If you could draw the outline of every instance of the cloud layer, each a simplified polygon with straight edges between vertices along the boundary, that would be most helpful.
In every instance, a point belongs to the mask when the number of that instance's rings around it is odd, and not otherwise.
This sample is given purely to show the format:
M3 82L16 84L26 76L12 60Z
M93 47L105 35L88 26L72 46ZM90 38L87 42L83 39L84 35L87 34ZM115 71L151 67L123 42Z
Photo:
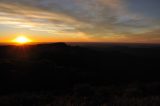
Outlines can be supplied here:
M148 36L139 36L150 32L160 29L159 26L160 24L159 19L151 17L146 17L146 15L141 14L138 12L134 12L129 8L127 4L128 4L126 0L0 0L0 25L7 25L16 28L22 28L27 30L43 32L55 35L58 37L61 36L66 37L82 37L87 39L91 39L97 41L107 41L112 40L110 41L115 41L119 40L120 41L125 39L138 38L143 40L148 39ZM159 36L153 34L153 39L159 39Z

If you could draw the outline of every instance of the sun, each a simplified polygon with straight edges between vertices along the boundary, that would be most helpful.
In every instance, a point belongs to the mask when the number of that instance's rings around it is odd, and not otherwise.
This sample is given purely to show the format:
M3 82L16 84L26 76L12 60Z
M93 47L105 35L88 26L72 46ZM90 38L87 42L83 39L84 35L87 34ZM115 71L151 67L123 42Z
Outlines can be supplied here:
M24 36L19 36L12 41L19 44L26 44L32 42L32 40Z

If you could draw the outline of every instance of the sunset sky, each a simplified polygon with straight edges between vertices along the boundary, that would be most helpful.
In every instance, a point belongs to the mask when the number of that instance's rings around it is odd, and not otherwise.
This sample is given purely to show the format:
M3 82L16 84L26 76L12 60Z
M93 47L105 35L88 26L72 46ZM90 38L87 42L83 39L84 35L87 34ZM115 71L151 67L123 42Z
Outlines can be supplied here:
M150 43L160 43L160 0L0 0L0 42L9 42L14 39L18 36L26 36L34 41L39 42L85 42L127 42Z

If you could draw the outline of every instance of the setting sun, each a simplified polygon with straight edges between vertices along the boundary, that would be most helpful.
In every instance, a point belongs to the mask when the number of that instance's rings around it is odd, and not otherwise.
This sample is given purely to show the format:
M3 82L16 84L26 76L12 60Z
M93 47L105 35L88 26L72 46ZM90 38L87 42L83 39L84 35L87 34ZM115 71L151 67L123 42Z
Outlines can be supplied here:
M20 36L16 38L12 41L19 44L25 44L30 42L32 41L28 38L24 36Z

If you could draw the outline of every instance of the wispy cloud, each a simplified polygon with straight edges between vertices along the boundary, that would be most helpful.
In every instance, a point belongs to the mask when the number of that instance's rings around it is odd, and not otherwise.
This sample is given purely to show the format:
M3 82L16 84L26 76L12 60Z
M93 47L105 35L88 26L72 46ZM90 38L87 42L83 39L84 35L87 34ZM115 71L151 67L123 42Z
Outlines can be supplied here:
M57 31L76 31L75 27L79 25L84 24L82 23L77 21L70 17L63 14L51 12L44 10L39 9L32 7L25 6L21 4L22 5L16 4L1 3L0 6L0 18L1 24L6 24L10 25L14 27L21 28L27 28L31 30L46 31L56 32Z
M60 36L62 34L67 37L67 36L72 37L67 34L71 34L76 37L76 33L80 33L84 36L88 38L95 39L105 39L109 38L118 39L129 37L128 35L132 35L136 36L142 33L147 33L149 29L149 31L156 30L154 29L159 28L160 24L158 21L149 17L146 17L141 14L136 13L130 11L127 6L126 0L0 0L0 20L1 24L6 24L18 28L25 28L29 30L36 31L43 31L43 32L55 34ZM157 38L160 36L156 36Z

